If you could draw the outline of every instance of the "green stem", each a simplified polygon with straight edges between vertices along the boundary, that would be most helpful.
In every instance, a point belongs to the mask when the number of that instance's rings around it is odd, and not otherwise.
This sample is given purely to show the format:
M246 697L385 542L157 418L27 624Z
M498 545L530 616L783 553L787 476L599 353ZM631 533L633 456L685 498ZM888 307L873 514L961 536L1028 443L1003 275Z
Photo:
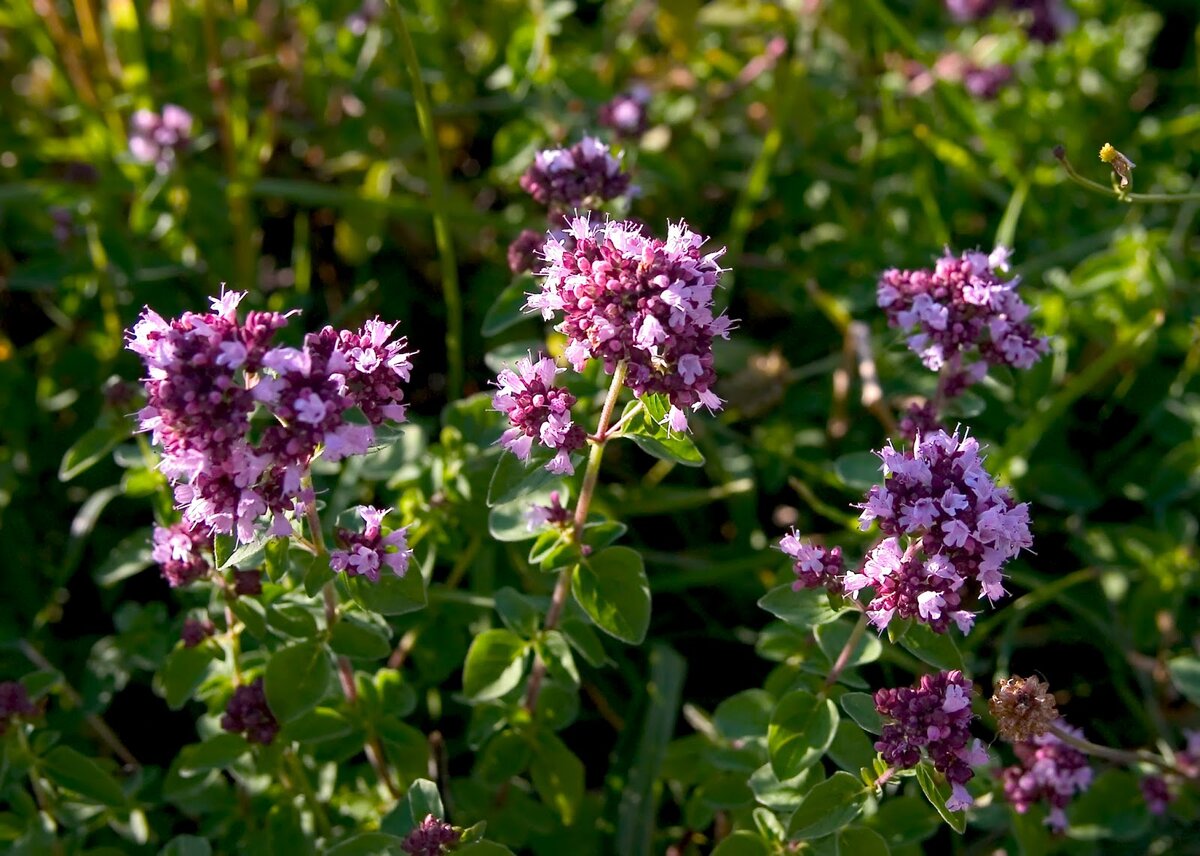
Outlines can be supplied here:
M422 77L420 64L399 0L389 0L403 57L410 79L420 132L423 139L427 162L427 174L433 211L434 234L441 268L443 293L447 314L447 327L445 338L448 366L447 397L452 400L461 395L464 377L463 334L463 303L459 285L456 258L445 201L445 189L441 161L430 99Z
M289 769L290 777L301 792L313 815L317 827L322 836L328 839L332 836L332 828L327 815L319 799L314 791L303 763L297 755L290 749L284 749L283 756Z
M619 361L615 368L612 380L604 402L590 451L582 485L574 513L574 540L583 552L583 533L599 474L604 451L608 438L608 428L615 405L623 386L627 368L626 361ZM556 628L571 587L572 569L569 565L559 574L543 626L543 633ZM546 670L546 663L536 656L527 684L525 706L531 715L535 714L537 702Z
M860 616L851 633L834 663L824 683L821 693L823 697L835 685L838 679L849 663L864 635L868 624L868 618L864 611Z
M1054 154L1064 168L1069 178L1077 184L1105 196L1127 203L1183 203L1200 201L1200 192L1174 194L1166 193L1141 193L1125 192L1117 188L1105 185L1082 176L1074 167L1066 156L1064 148L1060 145L1054 149Z
M1189 775L1157 754L1144 750L1132 751L1115 749L1095 743L1074 735L1057 725L1051 725L1049 732L1065 743L1087 754L1127 766L1142 763L1146 763L1188 779Z

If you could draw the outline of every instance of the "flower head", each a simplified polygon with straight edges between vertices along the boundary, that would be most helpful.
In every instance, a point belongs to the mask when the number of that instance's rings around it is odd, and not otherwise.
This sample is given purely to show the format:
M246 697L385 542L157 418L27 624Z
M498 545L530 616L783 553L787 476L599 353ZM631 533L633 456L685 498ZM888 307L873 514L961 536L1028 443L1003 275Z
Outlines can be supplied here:
M251 684L237 687L229 701L225 712L221 719L221 727L228 732L243 733L248 741L264 745L270 744L274 739L279 729L279 724L268 706L265 694L263 678L259 677Z
M860 573L846 574L845 587L849 594L871 585L876 592L867 610L874 625L883 629L895 615L924 622L937 632L944 632L952 621L966 634L974 621L973 613L960 609L967 581L977 583L980 596L992 602L1004 594L1002 570L1007 561L1032 544L1027 505L1014 503L1006 489L997 487L984 467L977 441L939 430L919 437L912 451L898 451L890 445L879 452L885 475L883 484L870 488L859 518L864 531L876 520L885 537L867 556Z
M844 561L840 547L827 548L801 540L794 528L780 540L779 547L783 553L793 559L793 570L797 578L793 584L793 590L797 591L807 588L827 587L835 591L842 589L842 577L844 573Z
M1132 170L1137 166L1131 160L1109 143L1105 143L1099 153L1099 157L1105 163L1109 164L1118 178L1120 187L1124 188L1130 186L1132 179Z
M181 640L186 648L195 648L215 633L215 626L207 619L197 619L189 617L185 619L181 632Z
M980 742L971 738L969 726L973 716L969 705L975 686L956 670L921 677L916 686L880 690L875 693L875 705L878 713L892 721L885 725L875 747L889 764L898 769L914 768L925 756L952 786L952 795L946 805L951 810L963 810L974 802L964 786L975 776L972 767L986 762L987 756Z
M440 856L461 839L461 831L431 814L427 814L423 821L407 835L401 844L401 849L410 856Z
M168 104L163 107L161 114L142 108L134 113L131 121L128 145L131 156L140 163L154 163L157 172L164 174L172 169L178 153L184 150L190 142L193 120L191 113L176 105Z
M996 720L998 732L1002 738L1010 742L1026 742L1042 734L1059 721L1055 698L1048 692L1049 686L1035 677L1025 678L1013 676L1005 680L996 680L993 697L989 700L989 711Z
M398 529L384 536L382 529L382 520L392 509L379 509L369 506L358 506L357 511L365 525L361 533L342 528L337 529L335 535L342 548L330 552L330 566L333 570L343 572L348 576L364 576L373 582L379 582L381 568L387 566L398 578L405 575L412 557L412 550L407 546L407 528Z
M14 719L34 717L38 712L38 708L30 700L25 686L17 681L0 682L0 735L5 734L9 726Z
M997 274L1007 267L1008 252L1001 247L990 255L972 251L955 256L947 252L930 271L890 269L883 273L877 287L877 303L886 313L891 326L903 328L908 334L907 344L929 369L940 372L944 367L960 388L982 379L989 365L1006 365L1027 370L1048 351L1048 340L1036 336L1027 319L1031 311L1018 294L1019 277L1004 281Z
M1093 773L1085 754L1065 743L1052 733L1044 733L1013 745L1019 763L1003 770L1001 776L1005 797L1019 814L1024 814L1035 802L1045 802L1050 809L1045 822L1056 831L1064 831L1067 825L1065 809L1075 794L1084 792L1091 784ZM1055 725L1076 736L1082 736L1082 732L1069 726L1059 718Z
M510 270L515 276L532 271L537 263L537 257L542 248L545 239L543 234L526 228L519 234L507 248L507 259Z
M618 94L600 108L598 115L599 123L613 131L618 138L638 138L645 132L647 125L647 115L646 106L650 97L650 90L643 85L633 87L630 91Z
M570 528L572 521L571 511L562 504L562 497L559 491L552 491L549 497L550 505L532 505L525 514L528 530L533 531L548 526L565 529Z
M620 160L612 155L607 145L592 137L586 137L568 148L554 148L538 152L534 161L520 179L520 184L539 204L560 210L567 210L583 206L591 207L622 195L629 189L630 176L622 171Z
M155 526L153 532L152 558L159 566L162 574L172 588L183 586L209 574L210 565L203 552L212 550L212 538L199 526L189 521L183 521L166 527Z
M704 238L690 231L684 222L669 226L666 241L642 234L642 226L629 222L593 223L586 215L569 220L569 228L562 237L550 235L544 249L546 263L541 290L528 298L527 308L540 310L547 320L563 314L557 329L570 339L565 354L577 372L591 359L600 359L610 375L623 360L628 366L626 385L639 396L652 392L668 397L671 407L665 420L673 431L687 430L686 409L718 411L723 404L712 389L716 379L711 346L715 337L727 338L733 322L725 315L713 316L713 295L722 270L717 262L724 250L701 254Z
M571 409L577 399L564 387L555 386L554 381L560 370L550 358L542 357L535 361L530 358L522 358L516 361L516 370L503 369L497 377L497 391L493 397L493 408L507 416L511 427L503 433L498 442L524 462L528 460L535 442L555 452L555 456L546 465L546 469L557 474L572 474L575 470L569 456L586 444L586 432L571 420Z

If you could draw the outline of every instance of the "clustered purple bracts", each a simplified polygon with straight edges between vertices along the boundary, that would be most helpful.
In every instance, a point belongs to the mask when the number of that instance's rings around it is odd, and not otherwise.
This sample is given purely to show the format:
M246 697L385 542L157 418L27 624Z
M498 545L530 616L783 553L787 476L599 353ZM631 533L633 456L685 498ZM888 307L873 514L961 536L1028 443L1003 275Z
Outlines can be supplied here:
M569 147L543 150L537 153L534 161L520 179L520 185L536 202L553 210L564 211L584 206L591 207L620 196L630 188L630 176L622 171L620 160L611 154L608 146L594 138L585 136L582 140Z
M159 565L162 575L172 588L184 586L209 574L210 565L204 553L211 552L213 545L212 537L201 525L185 520L166 527L155 526L153 532L152 558Z
M999 249L990 255L969 251L957 257L947 252L930 271L890 269L883 273L877 287L877 303L886 313L891 326L902 328L910 334L906 343L931 371L946 370L960 389L983 378L989 365L1006 365L1027 370L1048 351L1048 340L1036 336L1027 319L1031 311L1016 292L1020 279L1002 280L996 274L1007 267L1007 250Z
M185 619L181 632L181 640L186 648L195 648L215 633L215 627L212 622L207 619L189 618Z
M38 713L38 708L30 700L25 686L17 681L0 682L0 735L5 734L13 719L33 717Z
M1034 803L1043 801L1050 807L1046 822L1053 830L1061 832L1067 827L1065 809L1075 794L1084 792L1091 784L1093 773L1085 754L1065 743L1053 734L1048 732L1025 741L1012 744L1019 763L1003 769L1001 776L1005 797L1019 814L1025 814ZM1056 727L1081 738L1083 731L1071 727L1060 719Z
M549 357L542 357L535 361L530 358L520 358L516 364L516 371L504 368L497 377L498 390L493 397L493 408L507 416L511 427L504 432L498 442L522 461L528 461L535 441L556 453L546 465L546 469L557 474L573 474L574 467L569 456L586 444L586 432L571 420L571 409L577 400L566 388L553 385L556 375L561 371Z
M279 725L266 701L263 678L259 677L251 684L237 687L229 701L225 712L221 719L221 727L228 732L243 733L248 741L264 745L271 744L279 729Z
M612 130L617 137L630 139L639 137L645 132L647 125L647 115L646 106L650 99L650 90L644 85L636 85L627 92L618 94L600 108L597 119L601 125Z
M671 401L666 421L672 431L687 431L686 409L720 410L722 402L711 389L716 380L712 350L713 337L727 338L733 322L725 315L713 316L713 294L722 270L717 262L724 250L702 255L700 249L705 239L689 230L683 221L669 226L666 242L643 234L641 226L631 222L593 223L586 216L572 218L563 238L551 236L545 246L542 290L528 297L527 308L539 310L547 320L560 311L564 318L556 328L570 339L565 355L577 372L591 359L602 359L607 373L612 374L620 361L629 365L625 383L639 397L647 393L663 394Z
M130 154L136 161L154 165L158 173L165 174L171 170L179 153L185 149L189 143L194 119L189 112L177 105L165 104L160 115L144 108L137 110L132 116L128 143Z
M956 670L922 676L916 686L878 690L874 695L876 711L893 721L885 725L875 746L887 763L898 769L912 768L921 762L923 751L935 768L945 776L952 786L952 794L945 806L952 811L963 810L974 803L965 786L974 776L972 766L986 763L987 755L978 739L972 740L968 727L973 717L970 706L974 685Z
M800 540L797 531L793 530L781 539L779 546L782 551L793 560L793 570L797 578L792 585L794 591L810 588L827 587L830 591L841 592L844 570L844 561L840 547L827 548Z
M866 612L875 626L882 629L895 617L914 618L943 633L952 620L964 634L973 626L974 614L960 608L963 584L970 580L978 583L981 596L992 602L1004 594L1002 569L1007 561L1032 544L1027 505L1014 503L1007 489L997 487L983 465L977 441L939 430L918 438L912 451L898 451L890 445L879 452L885 473L884 484L871 487L859 517L864 531L876 520L885 537L866 557L861 572L845 575L845 590L850 595L870 585L875 592Z
M461 840L462 833L451 825L437 818L431 814L427 814L423 821L407 835L401 844L401 849L410 856L441 856Z
M330 551L330 566L333 570L343 572L348 576L364 576L373 582L379 582L381 568L387 566L396 577L404 577L412 556L412 550L408 547L406 529L400 529L383 536L382 520L391 509L379 509L369 506L358 506L357 511L364 522L364 530L360 533L344 528L336 529L335 536L342 548Z
M254 596L262 594L262 579L259 569L237 570L233 571L234 592L235 596Z
M1139 783L1142 794L1148 809L1152 814L1161 815L1165 813L1168 807L1178 796L1172 787L1172 783L1178 784L1180 776L1172 775L1168 777L1157 773L1143 776ZM1185 748L1175 753L1173 759L1175 769L1191 780L1200 779L1200 731L1185 730L1186 744Z
M541 250L545 239L543 234L526 228L513 241L507 249L507 260L511 273L518 275L532 271L537 263L538 254Z
M285 314L252 311L240 322L236 310L245 293L232 292L213 299L210 313L188 313L169 321L147 308L129 334L128 347L145 362L148 403L139 413L140 425L164 451L161 468L175 486L175 498L186 520L213 533L236 534L240 543L252 540L260 517L271 516L270 535L289 536L293 529L285 514L313 498L301 490L301 482L319 448L329 461L366 452L374 438L374 428L386 420L403 421L406 414L400 384L408 380L411 367L405 338L388 341L395 326L374 319L357 331L337 331L329 327L305 337L301 348L270 346L275 331L288 324ZM271 415L266 427L252 431L251 414L260 405ZM355 407L367 417L367 425L349 422L346 415Z

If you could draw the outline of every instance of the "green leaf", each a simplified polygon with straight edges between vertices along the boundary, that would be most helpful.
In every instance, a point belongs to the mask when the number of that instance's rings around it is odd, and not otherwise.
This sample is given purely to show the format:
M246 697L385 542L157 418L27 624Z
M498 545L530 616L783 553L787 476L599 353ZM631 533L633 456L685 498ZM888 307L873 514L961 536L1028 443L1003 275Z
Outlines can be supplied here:
M948 633L938 634L926 625L915 622L899 640L901 646L923 661L940 669L965 671L964 661L953 640Z
M419 778L410 785L406 798L410 808L410 814L414 825L420 825L429 814L440 820L445 818L445 813L441 797L436 784L427 779Z
M788 823L787 835L789 839L811 840L831 834L852 822L862 810L868 795L867 789L857 777L840 770L825 781L815 786L807 795Z
M594 667L602 667L607 665L610 661L600 638L594 631L591 626L581 619L568 616L561 621L560 629L574 650L581 655L588 664Z
M396 577L389 569L382 572L379 581L374 583L362 576L351 577L347 581L348 588L354 600L361 606L370 611L389 616L405 614L423 609L428 602L425 579L418 569L410 566L404 577Z
M532 638L540 629L542 611L533 600L510 587L503 587L495 592L494 599L496 610L506 627L524 638Z
M560 480L553 480L525 493L518 499L498 504L491 508L488 518L489 532L495 540L506 542L517 542L533 540L539 537L538 529L529 527L528 513L533 505L549 506L551 502L551 494L556 491L560 494L560 501L564 501L568 493L565 483Z
M1172 682L1177 690L1189 700L1193 705L1200 705L1200 660L1195 657L1186 655L1174 658L1168 661L1168 671Z
M671 407L664 396L656 394L646 394L641 397L641 412L631 418L625 426L621 435L632 440L644 451L656 458L692 467L703 466L705 459L689 436L675 432L669 432L663 423ZM637 401L628 403L623 412L623 416L639 406Z
M818 698L805 690L796 690L783 697L775 708L770 721L767 740L770 762L775 773L782 780L790 779L818 761L826 751L833 739L839 716L832 701Z
M486 701L505 695L519 684L523 676L525 657L529 644L510 630L494 629L479 634L471 644L466 657L463 676L464 693L475 702Z
M838 724L834 738L828 750L829 757L841 768L853 774L857 774L864 769L870 769L876 756L872 741L868 740L862 729L854 721L843 719Z
M776 700L770 693L760 689L750 689L737 694L721 702L713 713L713 722L721 736L731 742L748 740L765 740Z
M550 458L549 454L536 449L527 462L522 462L513 454L506 451L501 453L489 485L486 503L490 508L512 502L541 488L560 477L546 470L544 465Z
M863 451L843 455L834 461L834 471L843 484L851 489L865 491L877 484L881 483L882 477L881 461L878 455L871 452Z
M83 434L66 451L60 463L58 475L60 481L65 482L73 479L93 466L101 460L119 443L129 438L132 433L131 425L123 419L112 422L102 422Z
M334 709L325 707L316 707L283 726L282 733L285 740L313 744L344 737L354 731L354 725L343 715Z
M828 594L822 589L803 589L795 592L789 583L772 589L758 601L758 606L774 615L791 626L806 630L836 620L841 611L833 609L829 604Z
M542 730L537 734L530 769L531 778L535 788L544 803L556 811L565 827L573 824L583 799L584 791L584 768L582 763L558 737L550 731Z
M489 840L482 840L456 848L453 852L457 856L513 856L513 852L503 845Z
M250 745L243 735L223 732L214 735L199 743L183 747L179 753L179 771L186 776L193 776L200 772L227 767L250 750Z
M267 542L273 537L264 533L260 533L249 542L237 545L225 556L219 560L218 569L236 567L245 569L260 567L264 561Z
M890 849L884 838L874 831L861 826L844 829L837 835L841 853L854 856L890 856Z
M491 337L531 317L524 309L527 294L538 290L531 274L526 273L517 276L500 294L486 312L482 323L481 332L484 337Z
M294 602L278 601L269 606L267 610L267 622L269 626L284 635L301 639L309 639L317 635L318 627L316 617L306 606Z
M275 653L268 662L265 674L265 691L269 707L279 721L285 723L297 718L315 707L327 693L332 675L330 658L323 645L315 641L309 641L290 646Z
M261 640L265 639L267 635L266 608L258 599L251 597L236 598L232 605L232 610L235 616L243 623L250 634Z
M533 748L524 735L511 728L496 734L489 740L480 753L473 774L490 787L501 787L513 777L521 774L527 769Z
M772 850L768 844L755 833L747 830L740 830L734 832L723 839L711 852L711 856L771 856Z
M390 631L387 627L352 614L343 614L335 625L330 637L330 647L337 654L358 659L378 659L388 656L392 650Z
M159 851L158 856L212 856L212 847L206 839L192 835L180 835L173 838Z
M842 708L859 726L869 733L880 734L883 727L883 722L882 718L876 709L873 696L867 693L857 692L849 692L844 694L838 699Z
M838 621L816 627L814 633L820 648L832 664L836 661L852 634L854 625L845 621ZM875 634L868 629L860 639L846 664L848 668L877 661L882 653L882 644Z
M644 640L649 626L651 606L651 594L641 555L628 547L617 546L605 549L584 560L574 568L572 592L577 602L600 629L620 640L632 644L639 644Z
M353 836L324 851L325 856L393 856L401 852L400 847L403 842L401 838L381 832L364 832Z
M324 554L313 555L309 561L303 577L303 587L306 595L314 597L320 593L324 586L335 578L336 572L330 567L328 555Z
M965 812L952 812L946 808L946 801L951 797L951 788L933 769L927 761L922 761L917 768L917 777L921 788L928 801L943 819L957 832L961 834L965 831L966 823Z
M570 646L563 634L556 630L546 631L542 638L534 645L546 665L548 674L553 678L576 688L580 686L580 676L572 655Z
M750 776L749 785L759 803L774 811L786 814L795 810L803 800L806 794L818 783L823 780L824 773L821 767L817 765L811 766L796 776L782 781L776 776L770 764L763 765Z
M93 578L98 586L107 587L142 571L153 563L151 542L152 530L147 527L138 530L127 536L113 548L104 561L93 572Z
M214 652L210 644L203 644L190 648L179 645L167 657L158 675L159 688L170 709L179 710L190 698L206 677L209 665L214 657Z
M71 747L59 745L41 759L39 765L43 772L57 785L75 793L90 801L114 808L125 807L127 799L119 783L94 761Z

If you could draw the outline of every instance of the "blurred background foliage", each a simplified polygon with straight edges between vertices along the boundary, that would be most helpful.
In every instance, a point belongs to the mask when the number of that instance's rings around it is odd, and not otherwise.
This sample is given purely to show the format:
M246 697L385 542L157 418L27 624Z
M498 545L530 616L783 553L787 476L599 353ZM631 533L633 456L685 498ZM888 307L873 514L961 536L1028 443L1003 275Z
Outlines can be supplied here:
M968 637L970 672L984 685L994 670L1046 675L1072 722L1118 745L1178 745L1180 730L1200 723L1168 679L1167 659L1194 651L1200 624L1196 566L1200 479L1199 205L1125 204L1069 183L1050 150L1060 142L1082 173L1107 182L1095 152L1108 140L1137 162L1134 190L1172 194L1200 190L1196 4L1071 0L1071 26L1049 44L1028 38L1022 13L1008 8L959 24L937 0L659 0L415 0L406 14L432 106L440 164L427 158L399 36L383 3L285 0L16 0L0 9L0 521L4 535L0 638L32 640L81 692L82 703L51 706L50 720L80 746L93 745L81 715L100 712L144 762L165 766L193 736L191 715L168 711L150 681L177 636L181 602L138 554L161 483L127 438L135 360L122 350L122 333L145 303L166 315L199 306L223 284L250 291L252 306L304 309L302 327L395 317L420 353L410 390L418 432L404 444L402 467L367 475L379 498L436 520L441 580L463 556L462 590L394 628L417 634L405 671L418 699L410 724L448 735L454 774L471 771L466 709L450 690L480 616L469 600L505 585L545 592L519 553L477 535L489 467L474 467L470 408L452 402L485 389L501 356L538 346L537 319L486 338L480 324L509 279L504 248L522 229L547 227L516 182L537 149L597 130L598 107L635 84L650 88L648 131L623 147L638 190L628 212L658 232L680 217L728 251L725 298L741 328L717 353L727 413L694 431L708 463L701 473L651 463L633 446L612 449L598 506L616 509L646 557L655 603L648 648L611 650L619 669L585 674L585 701L564 737L584 758L590 795L586 810L605 830L624 829L619 797L651 733L660 743L692 732L684 721L648 731L647 677L667 646L680 653L678 700L693 725L732 692L759 685L796 644L754 604L787 570L769 546L788 525L855 546L856 454L885 442L885 427L859 400L859 381L837 392L851 320L868 324L889 409L933 385L874 306L875 275L886 266L923 267L942 250L1010 244L1038 325L1054 339L1052 355L1022 377L998 375L966 399L961 422L988 443L991 464L1032 507L1036 551L1017 563L1010 600ZM195 141L167 174L128 155L132 111L179 103L195 116ZM728 806L717 796L684 813L693 785L669 760L659 783L658 853ZM436 210L447 220L464 310L463 389L449 376L447 284L432 225ZM1013 70L991 99L934 70L947 54ZM1122 832L1129 844L1073 843L1084 850L1186 841L1180 817ZM534 827L493 837L554 852ZM999 823L968 840L993 848L1013 834ZM13 646L0 653L6 677L31 668ZM76 477L63 453L86 435L75 456L99 462ZM585 822L576 852L602 849ZM880 674L905 674L885 657Z

